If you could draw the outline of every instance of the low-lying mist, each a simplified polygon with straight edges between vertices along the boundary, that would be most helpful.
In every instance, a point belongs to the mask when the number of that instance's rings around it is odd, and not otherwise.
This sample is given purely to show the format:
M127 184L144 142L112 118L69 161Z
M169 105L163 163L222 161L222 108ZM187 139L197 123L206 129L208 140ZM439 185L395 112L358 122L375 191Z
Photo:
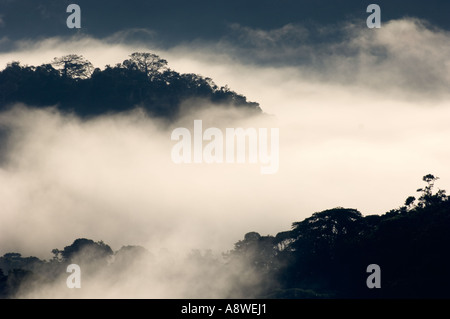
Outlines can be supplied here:
M275 221L276 216L267 217L275 208L274 198L269 196L264 201L254 199L261 194L265 183L258 164L174 164L171 158L171 149L175 143L170 139L172 130L177 127L192 128L194 119L202 119L205 127L273 127L276 123L273 117L262 115L250 117L244 110L227 106L211 106L196 100L195 111L187 103L183 105L184 114L174 123L148 117L139 107L128 113L106 115L83 120L72 114L61 114L56 107L37 108L18 104L0 115L0 123L5 135L5 149L1 168L0 187L2 199L2 222L0 226L1 253L13 252L50 259L52 248L61 248L82 237L105 241L116 250L125 245L141 245L148 249L149 254L131 255L128 260L105 265L83 277L83 288L74 293L64 284L68 275L62 266L57 272L61 277L49 283L35 278L25 281L17 296L26 298L81 297L149 297L153 298L202 297L251 297L242 295L243 287L250 286L255 294L259 278L241 261L225 262L222 255L251 228L266 225L269 220Z
M268 277L259 275L244 258L223 257L208 251L193 250L187 253L177 253L162 249L153 253L139 246L125 246L108 258L93 256L85 249L76 254L73 259L80 267L80 287L69 289L66 283L71 273L66 271L67 263L60 263L54 262L47 264L47 268L42 267L35 270L34 274L24 278L18 290L9 297L16 298L169 298L254 298L260 296L264 289L271 281Z
M295 57L300 50L321 58L317 65L271 65L266 62L277 50L263 50L267 34L258 32L261 37L256 48L234 48L224 41L217 47L194 43L157 53L182 72L193 72L212 77L219 85L229 84L231 88L258 102L266 114L250 117L238 109L214 106L198 101L185 101L181 118L172 123L148 117L139 107L128 113L108 114L86 119L58 111L57 107L39 108L19 104L0 114L0 122L3 140L0 173L0 254L15 252L49 259L53 248L62 248L78 237L107 242L115 252L127 244L144 246L153 257L138 257L134 263L119 266L114 263L83 279L81 289L70 290L64 285L68 274L63 272L57 286L37 284L25 287L18 295L28 297L163 297L239 297L235 273L243 274L243 286L258 287L264 284L241 263L225 268L221 253L232 249L234 244L250 231L273 235L316 212L339 206L357 208L363 215L380 214L402 205L407 197L415 192L418 178L430 172L441 178L440 187L449 189L450 106L445 88L448 84L448 32L428 28L415 20L404 19L388 23L375 32L349 27L347 40L321 53L322 46L298 46L285 51ZM279 170L271 175L260 175L260 164L175 164L171 158L171 131L179 126L191 129L196 119L203 121L203 128L278 128L280 133ZM70 40L48 39L35 43L22 43L16 52L0 53L2 64L18 59L27 63L42 63L69 50L82 54L96 64L118 62L138 48L82 37ZM193 249L210 250L214 266L208 267L189 257ZM265 63L246 64L256 49ZM249 54L241 59L232 58L235 53ZM138 49L152 51L149 44Z
M3 222L0 227L1 252L16 251L46 257L49 253L49 247L69 242L75 238L84 237L105 241L117 248L124 244L139 244L149 248L175 248L179 250L186 248L230 248L232 243L241 237L249 225L258 225L261 215L262 203L249 200L258 190L257 181L263 181L258 164L175 164L171 158L171 150L175 142L171 140L171 131L177 127L192 127L194 118L203 119L204 126L255 127L269 120L266 116L245 120L245 114L240 114L238 109L226 111L217 106L217 111L208 111L208 116L188 114L177 122L170 124L148 117L140 109L124 114L107 115L85 120L69 114L62 114L55 108L38 109L20 105L1 115L1 125L7 133L7 144L1 170L2 212Z

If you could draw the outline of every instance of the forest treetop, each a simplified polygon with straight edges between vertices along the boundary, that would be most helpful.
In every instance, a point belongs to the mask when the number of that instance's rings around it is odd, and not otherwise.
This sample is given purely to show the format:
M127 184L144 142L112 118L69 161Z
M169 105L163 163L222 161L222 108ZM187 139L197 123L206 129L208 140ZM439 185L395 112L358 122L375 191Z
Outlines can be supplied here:
M449 298L450 276L447 275L450 264L448 249L450 242L450 199L443 190L434 188L437 177L429 173L422 178L426 186L417 190L420 195L416 200L410 195L404 205L381 215L363 215L356 209L338 207L315 213L301 221L294 222L291 229L273 235L261 235L254 231L246 233L243 239L236 242L233 249L223 254L223 261L208 253L203 254L199 251L193 251L180 264L194 272L189 272L189 279L182 276L176 280L194 280L196 286L205 285L210 288L213 281L205 280L205 274L230 274L226 278L232 282L225 298ZM154 254L140 246L124 246L115 252L104 242L79 237L71 244L61 249L52 249L54 257L47 262L34 257L22 257L20 253L11 252L0 256L0 298L12 298L27 281L42 283L55 282L60 274L65 274L67 265L74 262L83 268L83 276L109 270L115 276L109 276L115 283L121 271L128 271L128 265L134 265L136 261L148 261L135 275L140 278L143 272L154 269L159 260L164 260L167 252ZM366 284L367 266L372 264L381 266L381 289L370 289ZM164 272L173 273L169 268L175 264L170 257L170 265L165 264ZM248 278L259 278L255 282Z
M210 78L191 73L181 74L169 68L166 60L153 53L141 52L135 52L122 62L113 66L107 65L103 70L96 68L87 60L82 55L72 54L54 58L51 62L37 66L22 65L16 61L9 63L0 73L0 110L5 109L15 103L23 103L37 107L57 105L61 111L73 112L78 115L84 117L126 111L138 106L142 108L151 116L173 119L179 114L181 102L191 99L205 100L214 105L225 105L243 108L259 113L261 110L258 103L247 101L246 97L231 90L226 85L219 87Z

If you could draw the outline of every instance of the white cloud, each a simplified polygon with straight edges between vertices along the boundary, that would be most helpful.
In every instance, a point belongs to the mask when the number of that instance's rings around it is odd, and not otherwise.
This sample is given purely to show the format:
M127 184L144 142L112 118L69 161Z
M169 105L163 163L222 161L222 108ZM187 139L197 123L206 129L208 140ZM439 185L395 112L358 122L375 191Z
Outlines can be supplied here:
M447 93L450 82L450 49L450 32L434 28L423 21L415 19L403 19L385 22L381 29L368 29L364 22L360 21L334 26L311 28L289 24L281 28L267 31L234 25L233 29L236 35L221 42L217 49L231 52L247 63L267 65L294 66L303 71L305 76L322 81L368 87L385 90L389 93L403 93L412 94L416 97L428 93L432 95ZM415 94L419 90L419 95Z
M400 20L387 23L379 30L360 29L349 25L347 41L326 47L307 47L317 57L314 64L278 65L247 63L234 53L247 52L223 43L218 46L197 43L164 50L156 50L176 71L197 73L210 77L219 85L227 84L234 90L261 104L262 109L276 116L270 121L221 122L209 112L190 116L189 121L196 117L215 125L275 126L280 128L280 171L272 176L259 175L259 165L174 165L170 159L170 130L163 130L158 123L135 113L102 117L86 122L54 112L19 109L1 115L2 124L12 128L12 148L8 149L9 164L0 170L0 197L2 201L2 222L0 226L1 253L13 250L29 254L46 254L52 248L69 244L77 236L107 241L116 249L123 244L143 244L151 249L159 246L228 249L249 230L266 234L289 229L291 222L301 220L315 212L337 206L357 208L365 214L380 213L399 206L421 185L421 177L429 172L442 178L436 186L450 189L450 174L448 170L450 137L450 104L444 89L449 83L449 33L429 28L414 20ZM134 46L122 44L117 45L90 38L74 38L69 41L53 38L37 43L24 41L17 52L0 54L0 64L15 60L36 65L66 53L81 53L97 66L122 62L131 52L146 50L155 52L151 45ZM260 33L258 41L274 41L283 32ZM256 53L268 56L273 53L267 52Z
M71 53L82 54L96 66L103 67L107 64L113 65L123 61L131 52L148 50L167 58L171 67L177 70L199 73L210 76L209 68L231 65L251 69L251 66L291 70L301 73L304 79L378 90L383 90L385 94L401 94L403 98L409 96L413 98L445 98L450 84L450 32L433 28L422 21L414 19L402 19L384 23L381 29L368 29L364 24L350 23L344 24L339 28L326 28L308 29L302 26L289 24L278 29L270 30L253 29L235 24L231 26L233 36L216 43L193 42L169 49L163 49L148 41L140 44L128 44L126 34L140 32L153 36L153 32L146 30L127 30L103 40L80 36L64 39L56 37L36 42L28 40L16 42L17 48L14 52L0 54L0 66L6 67L6 63L16 60L29 64L38 64L51 61L53 57ZM200 63L209 64L204 72L198 69Z

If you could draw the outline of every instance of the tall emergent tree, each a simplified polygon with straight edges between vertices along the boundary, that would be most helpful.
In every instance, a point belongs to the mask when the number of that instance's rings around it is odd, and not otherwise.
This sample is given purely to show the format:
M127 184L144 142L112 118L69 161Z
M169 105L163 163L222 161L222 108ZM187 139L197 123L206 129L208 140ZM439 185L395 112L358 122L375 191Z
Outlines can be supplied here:
M51 64L57 69L58 69L63 77L68 77L74 79L86 79L90 77L94 69L92 63L87 60L81 55L71 54L60 57L55 57Z
M160 58L158 55L151 53L147 53L135 52L130 55L130 59L124 60L123 64L126 68L131 69L138 70L144 73L152 80L156 73L166 70L168 62L164 59Z

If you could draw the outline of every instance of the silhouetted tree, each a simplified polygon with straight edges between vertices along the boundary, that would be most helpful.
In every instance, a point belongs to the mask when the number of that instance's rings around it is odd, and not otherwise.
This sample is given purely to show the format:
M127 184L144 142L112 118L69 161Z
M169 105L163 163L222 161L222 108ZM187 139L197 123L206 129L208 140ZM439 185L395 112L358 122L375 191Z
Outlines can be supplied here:
M417 199L413 196L409 196L405 201L405 206L408 207L412 206L414 202Z
M23 66L18 62L11 62L0 74L0 110L14 103L20 102L36 106L58 105L59 110L73 112L80 116L94 116L106 113L127 111L138 106L142 108L151 116L175 119L179 113L179 107L184 100L191 99L201 99L212 104L224 104L244 108L259 113L261 109L257 103L247 101L245 97L230 90L222 88L218 89L212 80L195 74L180 74L167 68L167 61L152 53L135 52L126 60L113 66L107 65L104 70L93 68L92 64L80 55L72 54L57 58L50 64L44 64L37 67Z
M295 298L450 298L450 278L447 274L450 267L450 257L446 250L450 243L450 203L444 191L433 192L434 183L438 178L428 173L422 180L428 185L419 190L422 194L418 205L414 207L414 197L410 196L404 204L409 208L401 207L380 215L364 216L355 209L339 207L315 213L302 221L294 222L291 230L281 232L274 236L262 236L256 232L249 232L234 245L234 249L225 255L226 263L221 264L212 254L193 251L187 259L198 267L193 277L200 278L209 267L223 267L223 270L240 269L232 279L239 287L234 290L248 297ZM65 272L64 266L71 262L81 264L84 274L90 269L97 270L112 262L109 272L119 271L137 261L152 262L148 251L141 246L125 246L113 255L111 248L103 242L80 238L62 250L54 249L55 258L48 262L42 261L34 257L24 257L19 253L8 253L0 258L0 270L0 296L11 297L24 281L38 273L48 280L54 280L60 272ZM382 289L368 289L366 267L372 263L379 264L382 272ZM260 279L257 284L244 280L252 276ZM151 267L151 264L139 264L140 267Z
M238 255L244 258L256 269L262 271L267 271L277 268L274 264L277 251L275 240L273 236L262 236L256 232L250 232L244 235L244 240L236 242L233 253Z
M113 255L112 249L102 241L96 242L90 239L80 238L74 241L71 245L64 247L64 250L53 249L52 252L55 256L54 259L59 260L64 263L74 263L78 265L89 272L96 271L107 265Z
M434 183L440 178L430 174L428 174L423 177L423 181L427 183L426 187L417 189L418 192L422 192L422 193L418 200L418 206L423 208L425 206L447 200L446 191L444 190L438 190L434 195L433 193Z
M152 53L139 52L135 52L130 55L130 59L123 61L123 66L129 69L134 70L138 70L142 72L147 75L149 79L153 80L158 72L161 72L165 70L167 66L167 61Z
M55 57L52 63L52 65L59 69L63 77L68 77L74 79L86 79L90 77L93 70L93 65L87 60L83 56L74 54L70 54L65 56L59 57Z

